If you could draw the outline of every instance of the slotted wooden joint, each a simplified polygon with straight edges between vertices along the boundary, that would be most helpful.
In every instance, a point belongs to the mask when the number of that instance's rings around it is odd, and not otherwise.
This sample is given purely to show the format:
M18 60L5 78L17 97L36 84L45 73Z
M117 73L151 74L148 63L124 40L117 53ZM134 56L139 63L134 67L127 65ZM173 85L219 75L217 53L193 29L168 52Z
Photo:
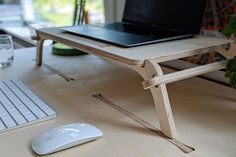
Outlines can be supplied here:
M155 86L156 87L157 87L160 85L156 83L156 81L158 77L159 76L156 76L148 80L142 82L143 87L145 90Z
M157 74L154 74L152 78L154 78L158 76ZM160 87L158 86L160 85L155 85L156 88Z
M189 78L204 74L214 71L222 69L225 69L227 62L228 61L219 61L221 62L217 62L209 64L196 67L172 73L160 76L156 76L150 79L143 82L142 83L144 89L149 89L158 85L162 84L166 84Z

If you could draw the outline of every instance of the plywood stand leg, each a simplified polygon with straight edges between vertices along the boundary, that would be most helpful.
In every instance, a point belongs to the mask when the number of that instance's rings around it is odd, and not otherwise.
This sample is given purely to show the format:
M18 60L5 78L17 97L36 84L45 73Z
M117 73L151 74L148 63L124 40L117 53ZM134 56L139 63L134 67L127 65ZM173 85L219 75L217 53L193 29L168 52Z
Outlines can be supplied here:
M158 86L155 86L150 88L154 101L158 116L160 123L161 131L167 136L172 139L175 138L177 138L177 133L175 125L171 108L170 104L167 90L166 85L167 84L163 83ZM153 77L158 76L163 76L163 73L161 67L153 60L146 60L145 63L146 64L142 67L134 67L133 69L137 71L145 80L147 80Z
M43 44L45 39L38 37L37 43L37 47L35 48L37 48L36 57L36 64L40 66L42 64L43 50Z

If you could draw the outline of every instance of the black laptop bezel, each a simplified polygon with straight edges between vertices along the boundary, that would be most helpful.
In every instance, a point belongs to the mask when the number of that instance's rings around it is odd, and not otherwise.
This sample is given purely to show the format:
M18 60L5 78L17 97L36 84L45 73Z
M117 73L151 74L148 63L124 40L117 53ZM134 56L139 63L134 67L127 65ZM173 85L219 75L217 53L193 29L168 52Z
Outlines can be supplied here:
M125 17L126 15L125 16L126 10L130 9L126 6L128 6L129 0L126 0L125 4L122 18L121 22L125 24L129 24L143 26L148 27L159 28L168 30L172 30L177 31L184 32L188 34L192 34L195 35L199 34L201 27L201 22L197 25L195 29L191 30L186 30L186 28L183 28L169 25L167 26L168 25L159 24L155 24L139 22L131 20L126 19ZM206 2L207 2L206 0L202 0L204 4L200 11L199 12L202 14L200 16L202 21L203 18L204 16L204 11L206 8Z

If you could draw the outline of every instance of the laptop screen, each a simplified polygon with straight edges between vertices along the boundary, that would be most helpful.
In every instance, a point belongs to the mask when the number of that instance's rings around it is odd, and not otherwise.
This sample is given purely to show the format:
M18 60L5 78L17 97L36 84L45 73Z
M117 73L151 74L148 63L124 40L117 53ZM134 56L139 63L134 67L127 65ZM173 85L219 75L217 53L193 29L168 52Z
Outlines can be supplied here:
M149 25L155 25L168 28L182 30L187 31L191 33L197 34L199 32L204 11L205 5L206 0L126 0L126 4L122 21L127 22L137 23Z

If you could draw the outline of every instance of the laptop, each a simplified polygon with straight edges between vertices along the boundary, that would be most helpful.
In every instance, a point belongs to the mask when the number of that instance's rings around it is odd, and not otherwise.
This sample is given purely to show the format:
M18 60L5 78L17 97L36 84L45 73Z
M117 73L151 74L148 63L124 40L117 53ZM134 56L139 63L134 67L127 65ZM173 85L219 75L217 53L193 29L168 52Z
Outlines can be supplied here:
M201 24L203 17L206 1L207 0L126 0L125 7L122 20L121 22L107 23L91 25L86 25L65 27L60 28L68 33L75 34L81 36L91 38L97 40L106 42L120 46L125 47L130 47L154 43L167 41L186 38L190 38L199 33Z

